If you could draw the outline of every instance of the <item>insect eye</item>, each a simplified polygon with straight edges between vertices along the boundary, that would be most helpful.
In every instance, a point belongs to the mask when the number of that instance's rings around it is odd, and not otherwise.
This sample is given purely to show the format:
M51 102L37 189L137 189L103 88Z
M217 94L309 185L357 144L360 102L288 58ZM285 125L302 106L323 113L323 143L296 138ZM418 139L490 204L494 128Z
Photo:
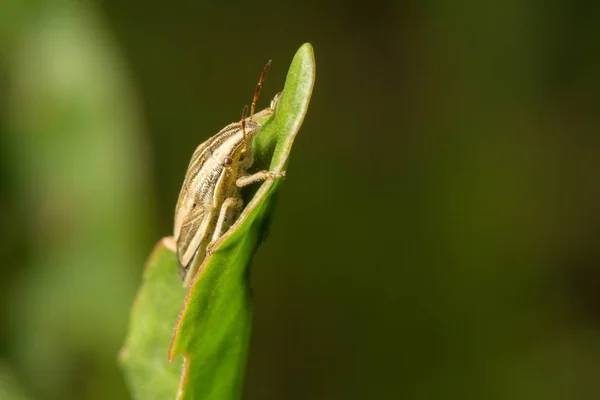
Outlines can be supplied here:
M228 157L225 157L224 161L222 162L226 165L231 165L233 161L232 158Z
M193 203L192 206L192 208L195 208L196 207L196 203Z

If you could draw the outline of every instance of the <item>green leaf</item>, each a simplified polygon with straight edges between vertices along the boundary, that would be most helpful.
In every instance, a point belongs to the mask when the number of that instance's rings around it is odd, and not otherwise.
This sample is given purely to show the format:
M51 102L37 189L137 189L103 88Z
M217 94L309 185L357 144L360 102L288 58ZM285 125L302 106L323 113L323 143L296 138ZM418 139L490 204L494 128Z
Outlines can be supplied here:
M182 353L184 361L178 400L239 399L241 394L251 328L252 312L251 296L248 278L251 261L268 228L270 217L282 179L263 182L254 193L244 193L245 198L252 196L238 220L217 242L213 253L205 259L189 287L175 330L169 353L170 361ZM181 362L176 362L174 368L166 365L167 331L172 332L174 316L179 309L173 303L183 304L181 282L176 280L177 263L174 254L160 244L155 251L148 266L145 279L132 312L131 329L121 357L135 399L175 399L179 379L174 377ZM285 171L293 142L307 111L315 78L315 64L312 46L306 42L297 52L289 69L284 88L273 114L259 122L262 127L254 142L256 170Z
M199 399L238 399L241 394L251 328L252 308L248 274L252 258L265 234L278 190L283 180L265 181L250 201L237 222L219 241L215 252L205 260L190 287L184 308L177 326L170 353L171 360L180 353L185 356L182 396L182 400ZM265 122L256 140L256 154L258 167L272 154L269 165L271 171L285 171L292 144L306 114L315 78L315 67L313 51L311 44L304 44L295 55L288 73L284 89L272 117Z
M148 261L144 273L142 285L138 293L131 312L130 329L119 359L125 371L133 398L150 400L157 399L175 399L179 384L182 367L181 363L170 363L167 358L169 343L173 334L173 327L176 322L186 293L176 272L177 261L170 238L164 238L157 244Z

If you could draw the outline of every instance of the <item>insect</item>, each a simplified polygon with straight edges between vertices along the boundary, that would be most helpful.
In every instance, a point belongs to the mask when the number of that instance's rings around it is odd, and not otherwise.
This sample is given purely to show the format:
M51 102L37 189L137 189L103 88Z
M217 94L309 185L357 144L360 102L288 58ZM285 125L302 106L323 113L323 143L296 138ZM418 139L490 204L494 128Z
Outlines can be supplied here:
M252 140L258 133L261 127L256 120L272 114L279 97L279 92L273 99L269 107L256 114L254 112L263 82L271 65L271 60L266 65L257 84L251 105L249 118L247 115L247 105L243 108L241 120L225 127L215 135L198 146L191 158L175 209L174 228L174 237L179 265L179 272L184 286L188 286L207 254L210 254L214 243L235 221L244 206L240 188L256 182L284 177L286 172L260 171L250 175L248 171L254 162L252 144Z

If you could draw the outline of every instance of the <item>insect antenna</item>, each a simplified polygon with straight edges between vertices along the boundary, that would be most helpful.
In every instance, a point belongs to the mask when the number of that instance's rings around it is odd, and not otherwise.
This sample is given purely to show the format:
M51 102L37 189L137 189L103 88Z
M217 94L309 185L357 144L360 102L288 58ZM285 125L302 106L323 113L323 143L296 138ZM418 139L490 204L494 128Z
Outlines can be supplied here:
M247 137L246 130L246 118L248 107L246 104L243 108L241 118L242 134L243 132L244 145L242 151L243 152L247 151L246 150Z
M269 70L271 65L271 60L269 60L267 64L265 66L259 80L254 93L253 100L251 105L250 120L253 117L256 105L256 103L259 97L262 86L263 81L264 81Z

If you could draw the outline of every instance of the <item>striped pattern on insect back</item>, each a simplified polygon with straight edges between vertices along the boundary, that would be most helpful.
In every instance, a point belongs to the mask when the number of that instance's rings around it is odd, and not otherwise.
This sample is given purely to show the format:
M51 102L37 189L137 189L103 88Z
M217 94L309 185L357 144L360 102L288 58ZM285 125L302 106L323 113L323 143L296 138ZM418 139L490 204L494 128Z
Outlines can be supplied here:
M180 266L187 267L204 238L203 236L197 233L202 232L203 228L202 225L208 223L207 212L211 211L201 207L193 209L187 216L182 225L180 233L177 241L178 259L179 257Z
M182 189L181 196L187 196L189 190L196 190L195 197L201 202L205 204L212 202L212 197L215 188L214 185L220 177L223 170L222 160L227 156L235 158L234 154L239 151L244 142L241 127L241 123L237 122L227 126L214 136L199 146L194 153L190 162ZM248 137L254 136L259 129L259 125L253 121L246 121L246 133ZM220 153L224 149L228 150L224 153L220 154L220 158L216 160L210 160L216 152Z
M239 133L240 137L235 146L229 146L232 151L227 155L232 156L234 152L238 150L243 141L242 130L240 121L229 125L224 128L217 134L206 141L197 148L193 155L189 165L186 180L187 181L188 176L196 175L201 170L203 166L213 153L217 149L233 136ZM246 136L251 137L258 132L260 126L254 121L246 120Z
M200 145L198 147L192 156L186 176L186 182L188 182L190 177L198 174L206 162L213 154L215 150L227 140L241 131L241 123L234 123L227 126L215 135Z

